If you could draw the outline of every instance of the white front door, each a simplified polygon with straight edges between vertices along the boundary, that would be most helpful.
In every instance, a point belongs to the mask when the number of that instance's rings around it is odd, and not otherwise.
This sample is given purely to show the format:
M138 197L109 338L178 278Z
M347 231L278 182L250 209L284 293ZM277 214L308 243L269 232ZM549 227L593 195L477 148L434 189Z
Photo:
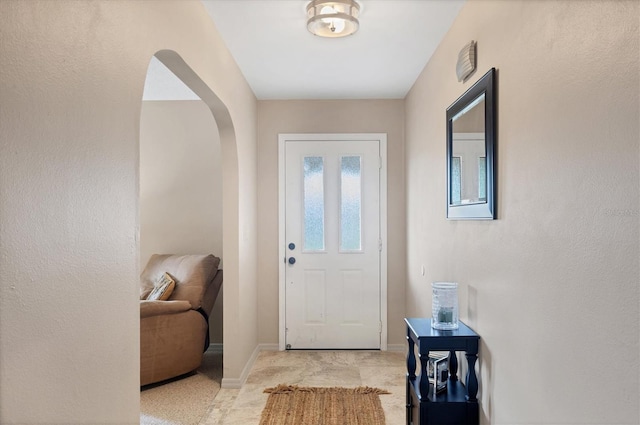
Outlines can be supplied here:
M380 140L344 140L298 141L284 141L284 198L284 239L285 343L287 349L381 349L381 270L380 171L381 167Z

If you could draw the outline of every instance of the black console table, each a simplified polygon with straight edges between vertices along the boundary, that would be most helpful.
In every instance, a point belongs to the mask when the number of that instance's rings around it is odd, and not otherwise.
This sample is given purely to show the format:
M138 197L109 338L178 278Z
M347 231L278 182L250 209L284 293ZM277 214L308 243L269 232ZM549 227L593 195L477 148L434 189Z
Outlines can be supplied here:
M406 389L407 411L406 421L407 425L479 425L479 408L477 399L478 383L475 371L480 337L470 328L460 321L458 330L439 330L431 328L431 319L421 318L406 318L408 347L407 364L407 385ZM430 351L449 351L449 378L447 384L447 390L438 394L430 390L430 383L426 372ZM464 351L468 364L466 380L466 387L457 378L458 366L456 351ZM415 349L417 345L420 364L420 375L416 376L416 362Z

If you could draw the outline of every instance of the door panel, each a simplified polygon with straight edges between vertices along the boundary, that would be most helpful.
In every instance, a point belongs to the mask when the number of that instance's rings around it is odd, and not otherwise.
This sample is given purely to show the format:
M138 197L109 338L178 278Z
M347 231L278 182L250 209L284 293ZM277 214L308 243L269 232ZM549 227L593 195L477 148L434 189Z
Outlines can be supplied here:
M303 281L305 300L305 324L324 324L326 316L326 307L325 303L326 299L326 270L304 270L304 283Z
M378 141L286 141L285 146L285 214L286 265L285 276L285 310L286 344L291 348L313 348L380 349L380 176L380 149Z

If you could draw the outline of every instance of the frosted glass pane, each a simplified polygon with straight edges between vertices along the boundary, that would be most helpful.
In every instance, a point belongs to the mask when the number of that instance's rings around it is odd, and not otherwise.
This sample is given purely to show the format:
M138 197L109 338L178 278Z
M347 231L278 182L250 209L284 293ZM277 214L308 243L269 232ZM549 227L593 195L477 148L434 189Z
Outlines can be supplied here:
M451 204L455 205L459 205L461 202L461 157L451 157Z
M304 157L304 250L324 250L324 179L323 175L324 169L323 157Z
M347 251L361 250L361 206L362 202L361 189L361 156L349 156L341 158L341 237L340 250Z
M478 176L479 176L478 180L479 188L478 186L479 200L486 202L486 188L487 184L486 179L487 174L486 169L486 157L478 157Z

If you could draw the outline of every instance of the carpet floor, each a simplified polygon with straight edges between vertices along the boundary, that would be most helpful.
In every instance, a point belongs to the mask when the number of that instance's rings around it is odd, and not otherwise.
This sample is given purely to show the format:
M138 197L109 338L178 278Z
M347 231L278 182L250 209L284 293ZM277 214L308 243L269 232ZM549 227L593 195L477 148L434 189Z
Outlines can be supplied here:
M222 351L211 348L204 353L202 366L193 374L155 384L148 385L141 389L140 400L140 425L198 425L204 418L208 417L213 401L219 390L222 377Z

